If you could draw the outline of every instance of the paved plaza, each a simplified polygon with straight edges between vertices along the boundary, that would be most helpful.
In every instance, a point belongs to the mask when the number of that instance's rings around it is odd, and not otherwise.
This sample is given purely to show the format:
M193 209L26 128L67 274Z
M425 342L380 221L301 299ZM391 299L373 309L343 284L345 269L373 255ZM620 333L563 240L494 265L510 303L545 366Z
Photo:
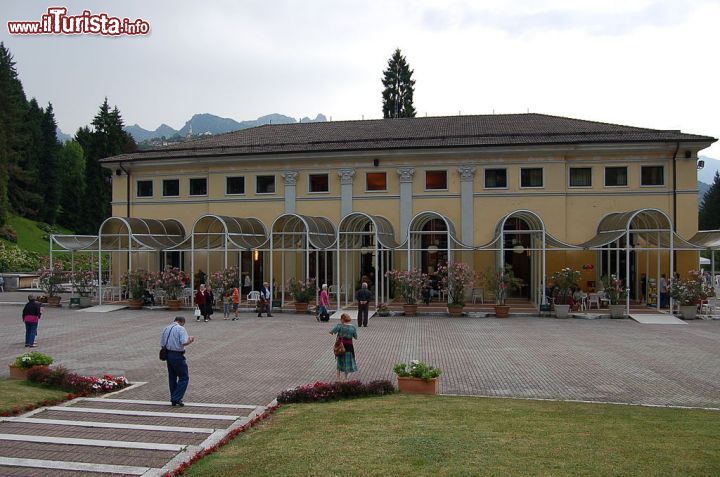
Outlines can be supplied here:
M629 320L595 320L512 317L508 319L430 316L413 318L399 317L372 318L369 327L360 329L356 349L359 372L353 376L360 380L395 379L391 369L396 362L420 359L442 368L440 391L449 394L601 401L663 405L720 407L720 321L690 321L687 326L645 325ZM197 338L187 353L191 376L186 402L268 405L282 389L309 382L334 380L333 338L327 333L333 324L317 323L311 315L277 314L271 319L244 312L239 321L224 321L218 312L210 323L195 322L190 311L185 311L188 331ZM56 362L83 374L122 373L132 381L143 381L147 384L122 394L123 399L168 400L165 365L157 359L159 334L175 314L164 311L117 311L109 313L89 313L76 310L46 308L39 330L38 350L56 357ZM20 305L0 305L0 358L7 363L24 351ZM8 368L3 367L1 376L7 376Z

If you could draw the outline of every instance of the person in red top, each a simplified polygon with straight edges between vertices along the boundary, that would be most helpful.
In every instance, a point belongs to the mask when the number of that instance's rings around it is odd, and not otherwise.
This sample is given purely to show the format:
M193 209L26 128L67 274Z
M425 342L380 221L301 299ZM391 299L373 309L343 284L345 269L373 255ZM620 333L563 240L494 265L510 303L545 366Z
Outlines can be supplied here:
M240 302L240 292L238 287L237 286L233 288L232 297L232 303L234 315L233 321L238 320L238 310Z
M317 318L318 321L329 321L329 314L328 310L330 305L329 299L328 288L327 284L322 284L322 290L319 296L319 312Z
M200 284L195 296L195 302L200 311L201 315L203 315L205 323L209 321L206 312L206 307L207 297L204 284ZM200 316L198 316L196 321L200 321Z

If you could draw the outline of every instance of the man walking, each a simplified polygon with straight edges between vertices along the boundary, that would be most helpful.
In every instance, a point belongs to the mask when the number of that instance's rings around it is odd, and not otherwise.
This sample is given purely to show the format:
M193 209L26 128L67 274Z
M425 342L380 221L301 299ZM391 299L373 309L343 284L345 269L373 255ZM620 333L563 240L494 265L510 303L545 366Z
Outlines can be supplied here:
M272 317L271 310L271 294L270 290L268 286L268 282L264 282L262 288L259 293L260 293L259 312L257 317L262 317L262 313L266 312L268 317Z
M667 308L669 305L669 301L668 282L665 274L662 274L658 284L660 299L660 308Z
M358 302L358 327L367 327L368 321L369 301L373 298L372 292L368 288L368 284L365 282L363 282L360 289L356 293L356 299Z
M184 317L178 315L173 322L164 329L159 343L167 349L167 364L169 383L170 397L172 406L185 406L182 400L187 389L189 381L189 373L185 355L185 346L194 342L194 336L189 336L184 326L186 321Z

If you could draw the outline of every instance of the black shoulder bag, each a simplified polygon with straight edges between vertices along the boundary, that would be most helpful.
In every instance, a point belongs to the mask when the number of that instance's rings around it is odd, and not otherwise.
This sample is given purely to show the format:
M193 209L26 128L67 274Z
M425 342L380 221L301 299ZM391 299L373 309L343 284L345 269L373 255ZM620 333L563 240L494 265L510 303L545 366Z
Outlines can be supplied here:
M159 358L162 362L167 360L168 353L167 344L169 340L170 335L172 331L176 325L174 325L169 331L165 341L165 343L161 348L160 352L159 353Z

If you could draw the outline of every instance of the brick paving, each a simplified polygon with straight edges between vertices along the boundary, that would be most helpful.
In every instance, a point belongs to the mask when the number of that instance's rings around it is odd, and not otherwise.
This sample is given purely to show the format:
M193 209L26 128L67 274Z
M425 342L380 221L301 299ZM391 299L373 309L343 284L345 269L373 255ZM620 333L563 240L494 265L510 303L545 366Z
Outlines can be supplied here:
M654 404L720 407L720 321L692 321L682 326L642 325L630 320L564 320L516 317L507 319L433 316L372 318L369 328L360 329L356 348L360 380L393 379L392 366L396 361L418 359L429 361L445 370L439 387L442 393L588 400ZM244 313L237 322L214 319L208 323L196 323L188 310L184 312L189 333L196 336L196 343L187 348L191 379L186 401L265 405L287 387L318 380L333 380L335 375L331 336L326 333L334 323L317 323L312 316L278 313L271 320ZM148 384L119 395L128 399L168 400L165 365L157 359L159 333L175 314L162 311L121 311L97 314L65 309L46 309L39 330L39 350L54 356L59 363L84 374L117 373ZM0 358L7 362L24 351L20 306L0 305Z
M7 477L78 477L79 474L82 477L123 477L123 474L92 472L83 472L80 474L76 471L72 470L46 469L4 466L0 465L0 476Z
M162 426L176 426L185 427L208 428L214 429L227 427L232 424L233 420L221 420L199 419L186 420L186 419L170 417L153 417L126 415L112 415L96 413L74 413L50 410L41 411L31 417L41 419L63 420L87 422L108 422L111 418L112 422L126 424L142 424ZM166 408L161 408L163 412Z
M2 456L15 458L38 459L71 462L83 462L101 464L128 465L160 468L177 453L172 451L114 448L74 445L11 441L3 441L2 446Z

